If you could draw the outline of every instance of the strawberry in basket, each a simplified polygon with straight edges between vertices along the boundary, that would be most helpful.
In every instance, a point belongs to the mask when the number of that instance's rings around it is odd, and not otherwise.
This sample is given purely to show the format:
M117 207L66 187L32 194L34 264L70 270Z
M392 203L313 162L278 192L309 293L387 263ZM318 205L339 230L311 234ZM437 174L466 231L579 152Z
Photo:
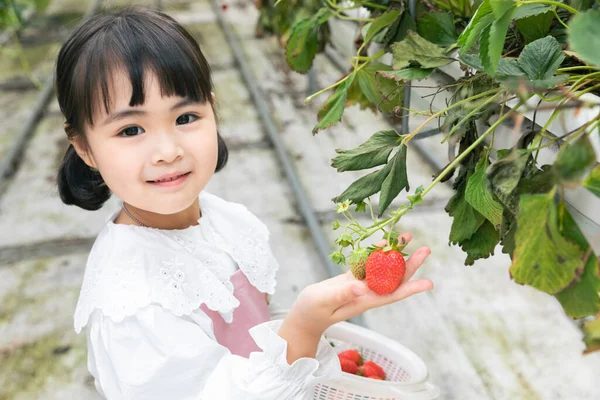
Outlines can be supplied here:
M385 374L383 370L379 365L372 361L363 362L361 355L355 350L347 350L338 354L339 359L342 371L348 373L374 379L382 380L385 379Z

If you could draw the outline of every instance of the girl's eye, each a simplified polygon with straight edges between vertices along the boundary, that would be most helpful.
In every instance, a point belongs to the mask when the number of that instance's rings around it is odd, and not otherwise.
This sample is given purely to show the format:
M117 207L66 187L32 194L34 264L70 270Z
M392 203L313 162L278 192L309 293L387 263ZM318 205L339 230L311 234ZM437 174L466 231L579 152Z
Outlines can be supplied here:
M176 123L178 125L188 124L193 122L199 118L195 115L191 114L183 114L177 118Z
M138 126L132 126L124 129L119 132L118 136L129 137L137 136L139 134L144 132L142 128Z

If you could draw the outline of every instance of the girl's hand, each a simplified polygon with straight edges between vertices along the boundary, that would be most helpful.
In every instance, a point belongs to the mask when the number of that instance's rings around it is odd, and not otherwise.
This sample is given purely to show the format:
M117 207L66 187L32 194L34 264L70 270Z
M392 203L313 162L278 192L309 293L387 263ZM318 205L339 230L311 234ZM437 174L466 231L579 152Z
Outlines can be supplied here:
M433 289L433 283L427 279L410 280L414 274L430 254L430 248L422 247L413 253L406 262L406 273L399 287L392 293L385 295L379 295L370 290L365 281L357 280L350 271L346 273L308 286L302 290L284 322L280 331L280 335L293 335L295 339L302 341L301 337L310 338L307 342L314 343L328 327L336 323L356 316L368 310L390 304L404 299L416 294ZM403 237L407 244L413 236L408 233L400 235L399 240ZM380 241L377 246L386 246L386 241ZM288 352L288 362L291 356Z

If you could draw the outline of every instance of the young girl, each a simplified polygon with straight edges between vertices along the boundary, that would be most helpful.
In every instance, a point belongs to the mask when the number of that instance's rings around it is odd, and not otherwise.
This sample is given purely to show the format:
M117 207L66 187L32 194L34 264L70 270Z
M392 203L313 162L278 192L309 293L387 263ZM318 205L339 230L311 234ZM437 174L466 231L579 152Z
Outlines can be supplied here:
M278 400L307 398L314 382L337 377L341 370L335 353L322 335L329 326L375 308L433 288L430 280L408 281L430 252L422 247L409 259L405 281L392 295L378 296L347 273L304 288L284 320L270 321L266 295L274 293L277 263L269 247L267 227L242 205L228 202L203 190L214 173L225 167L228 151L217 129L215 103L209 65L193 38L169 16L149 10L132 9L93 17L77 29L61 48L57 61L56 82L59 103L66 120L64 125L70 144L57 177L62 202L97 211L113 193L124 202L100 232L89 255L81 292L74 316L76 333L87 327L88 367L99 393L108 399L209 399L213 400L266 399Z

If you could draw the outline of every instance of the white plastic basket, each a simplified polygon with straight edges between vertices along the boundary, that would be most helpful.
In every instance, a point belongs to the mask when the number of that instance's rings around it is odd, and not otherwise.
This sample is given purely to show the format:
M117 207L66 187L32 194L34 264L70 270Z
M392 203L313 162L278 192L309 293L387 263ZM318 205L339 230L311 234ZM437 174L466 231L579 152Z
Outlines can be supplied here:
M386 374L386 380L382 381L345 373L341 379L333 381L325 381L315 384L313 400L427 400L439 398L440 391L436 386L428 382L428 370L423 361L414 353L400 344L376 332L348 322L341 322L328 328L323 335L334 345L334 350L338 353L350 349L355 349L361 354L364 360L372 360L382 367Z

